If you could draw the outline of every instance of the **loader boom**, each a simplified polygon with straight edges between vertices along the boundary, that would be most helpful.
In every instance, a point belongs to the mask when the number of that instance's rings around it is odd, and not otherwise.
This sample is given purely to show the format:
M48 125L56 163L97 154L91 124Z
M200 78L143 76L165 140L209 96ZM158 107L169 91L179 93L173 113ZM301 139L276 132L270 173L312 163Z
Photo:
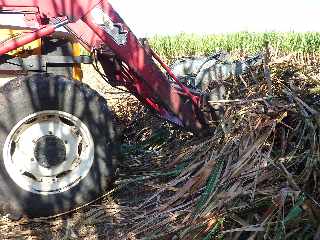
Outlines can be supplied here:
M18 0L0 0L0 11L7 14L14 13L22 13L27 17L30 25L30 19L34 26L38 26L32 32L26 33L0 43L0 56L37 39L51 34L58 28L62 26L71 34L90 52L94 54L101 64L107 78L112 84L125 86L131 92L140 100L157 112L160 116L178 125L189 129L196 130L204 129L207 125L202 108L206 104L202 96L196 92L191 92L179 84L173 84L161 70L155 62L154 59L161 61L156 55L142 44L139 41L130 29L112 7L107 0L26 0L22 1ZM103 15L103 22L99 23L96 19L98 15Z

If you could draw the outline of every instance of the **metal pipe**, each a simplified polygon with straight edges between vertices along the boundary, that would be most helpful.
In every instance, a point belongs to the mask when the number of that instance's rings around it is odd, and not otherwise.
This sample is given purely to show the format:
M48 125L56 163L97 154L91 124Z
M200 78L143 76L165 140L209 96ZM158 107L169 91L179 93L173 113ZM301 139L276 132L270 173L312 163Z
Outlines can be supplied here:
M165 70L170 76L179 86L186 95L192 100L193 104L195 104L197 107L199 104L199 97L191 93L189 89L181 83L175 75L168 66L164 63L158 54L157 54L150 48L149 50L152 55L157 61Z
M62 22L58 22L54 24L55 28L56 29L65 25L69 23L69 20L67 19L65 20L60 21Z
M50 24L44 27L34 31L20 35L14 38L8 40L4 42L0 45L0 56L18 48L33 41L45 36L52 34L56 29L69 23L69 20L65 20L63 21L58 23L54 25Z

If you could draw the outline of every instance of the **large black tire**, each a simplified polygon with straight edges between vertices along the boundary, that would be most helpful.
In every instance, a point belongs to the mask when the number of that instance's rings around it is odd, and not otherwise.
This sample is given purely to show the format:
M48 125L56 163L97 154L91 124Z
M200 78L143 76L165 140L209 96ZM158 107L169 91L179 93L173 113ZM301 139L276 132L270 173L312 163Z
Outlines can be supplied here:
M30 217L45 217L71 210L91 201L95 199L110 187L112 180L115 159L113 155L113 147L114 133L112 125L112 115L108 109L105 99L101 97L98 93L87 86L77 81L69 80L62 76L44 75L34 75L26 77L20 77L13 80L4 85L0 90L0 199L1 207L5 214L6 211L18 213L20 212ZM43 195L30 192L25 190L18 186L8 174L4 165L2 150L4 146L4 142L13 126L22 119L35 112L46 110L57 110L69 113L80 119L87 127L92 135L94 143L94 161L87 176L69 190L55 194Z

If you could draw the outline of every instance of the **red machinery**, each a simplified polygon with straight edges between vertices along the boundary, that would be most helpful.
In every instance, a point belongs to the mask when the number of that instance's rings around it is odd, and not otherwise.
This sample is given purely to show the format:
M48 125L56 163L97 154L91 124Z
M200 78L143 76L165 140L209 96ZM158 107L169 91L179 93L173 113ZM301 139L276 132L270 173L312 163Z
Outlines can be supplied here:
M41 0L29 0L23 1L15 0L0 0L0 7L5 10L12 10L17 11L26 9L35 11L35 18L40 25L39 29L1 44L0 51L0 55L4 54L34 40L52 34L59 27L66 26L70 33L74 35L85 48L90 52L97 51L98 57L109 78L115 80L118 84L126 87L143 101L156 111L164 118L179 125L193 129L201 129L206 125L200 109L201 103L201 96L191 93L187 88L180 84L179 88L175 88L168 80L153 61L153 52L147 52L129 28L111 6L107 1L91 0L93 1L81 0L49 0L45 1ZM95 22L91 13L94 8L99 8L106 16L106 21L107 25L100 26ZM103 61L106 57L103 51L110 49L120 62L120 69L118 69L108 61Z
M154 110L162 117L180 126L197 131L207 127L206 118L203 110L208 108L203 96L196 92L190 90L178 81L166 66L152 50L140 43L121 18L106 0L0 0L1 14L24 14L27 24L32 26L32 30L5 40L0 43L0 55L4 61L9 58L7 53L35 40L50 36L60 27L64 27L82 46L95 55L103 67L106 77L111 84L124 86L139 99ZM104 168L98 170L92 176L92 182L87 181L88 187L84 183L90 169L95 167L92 159L88 171L83 165L82 169L74 164L75 160L86 154L91 157L90 152L84 153L83 146L90 146L92 134L92 150L95 160L99 154L97 144L99 136L94 136L92 128L87 131L85 126L79 127L80 137L67 137L72 133L78 118L86 125L81 114L73 114L78 117L69 116L70 111L63 109L59 106L53 108L50 102L47 107L41 107L20 117L15 121L24 123L13 123L2 140L3 156L1 168L2 181L7 182L5 187L0 185L3 195L10 195L6 199L16 199L10 208L21 210L32 216L49 215L74 208L76 206L92 200L98 194L98 190L87 197L79 197L75 191L92 191L95 181L100 181L99 175ZM31 76L27 78L28 84L25 88L30 90L32 97L35 92L40 95L40 90L51 92L50 83L42 87L43 82ZM52 129L71 133L65 136L57 133L52 135L52 130L45 134L36 132L40 129ZM28 145L27 136L35 135L32 140L34 144L29 147L34 150L30 153L21 147ZM176 82L169 80L156 64L154 59L160 63ZM29 166L19 160L23 154L31 159ZM101 14L104 18L104 24L99 24L95 19L95 14ZM56 170L68 160L70 164L67 170ZM66 142L73 142L78 150L78 155L72 153L73 145ZM109 171L108 176L112 176L111 163L105 168ZM51 159L49 152L63 157ZM14 188L13 192L8 185L8 178L14 181L9 182ZM46 101L45 95L36 100L40 102ZM34 167L30 167L33 162L40 162ZM19 170L15 169L20 163L23 168ZM16 80L15 86L24 83ZM35 200L39 203L39 207L34 206ZM78 175L72 175L74 171L79 171ZM100 188L105 188L107 184L101 184ZM8 91L16 88L7 86ZM55 77L41 77L47 80ZM56 88L60 89L60 85L66 83L59 83ZM73 156L70 161L68 159L68 154ZM69 180L64 176L69 176L73 181ZM83 188L76 189L82 184Z

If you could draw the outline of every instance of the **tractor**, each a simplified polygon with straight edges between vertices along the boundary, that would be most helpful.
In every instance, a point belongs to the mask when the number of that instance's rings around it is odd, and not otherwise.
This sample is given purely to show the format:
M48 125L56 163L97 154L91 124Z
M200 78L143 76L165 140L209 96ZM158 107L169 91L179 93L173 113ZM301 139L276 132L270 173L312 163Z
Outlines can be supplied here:
M181 82L170 69L150 47L145 40L139 40L121 18L107 0L0 0L0 74L2 78L0 92L0 203L8 214L20 213L30 217L47 217L72 210L93 201L111 186L116 165L113 118L104 98L81 81L82 77L81 64L99 63L104 71L100 74L111 86L123 86L160 117L180 127L196 132L207 131L211 122L215 120L217 109L209 104L210 94L206 91L198 91ZM81 55L80 47L84 49L91 55Z

